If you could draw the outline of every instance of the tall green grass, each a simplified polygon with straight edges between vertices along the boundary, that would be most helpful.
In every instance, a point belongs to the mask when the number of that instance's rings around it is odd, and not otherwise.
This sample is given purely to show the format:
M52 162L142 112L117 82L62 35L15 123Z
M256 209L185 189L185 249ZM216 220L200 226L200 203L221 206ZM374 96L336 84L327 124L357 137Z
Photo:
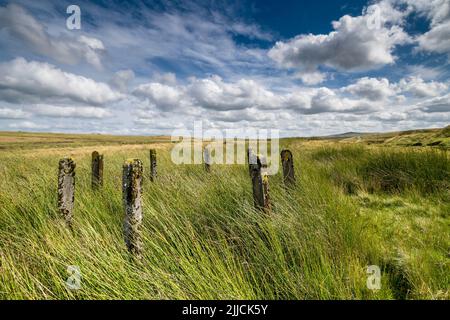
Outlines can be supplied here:
M350 146L323 148L313 152L311 158L320 162L332 163L333 170L330 171L334 181L344 187L349 193L353 193L356 189L363 189L369 192L401 193L406 190L415 190L425 195L448 191L450 187L450 159L447 151L429 149L425 150L397 149L386 148L370 149L365 146Z
M360 146L345 145L343 146L314 150L310 156L322 169L322 173L330 179L341 191L360 203L359 216L367 225L367 233L375 237L374 241L381 247L384 272L390 280L395 298L420 298L427 297L448 299L450 283L448 256L448 249L450 245L450 159L447 152L433 149L417 150L394 148L371 148ZM429 287L440 288L434 291Z
M420 151L402 151L394 152L384 150L380 152L375 152L367 157L359 169L360 173L366 184L372 190L390 192L400 192L406 189L414 188L425 194L429 194L447 190L450 188L450 159L445 151L434 150Z
M375 205L373 199L351 197L337 185L314 153L293 148L298 184L290 193L282 185L281 173L270 178L271 196L274 206L272 214L265 214L253 208L250 180L246 166L213 166L210 175L205 172L202 165L174 165L169 158L169 150L158 150L158 178L155 184L144 178L143 216L144 255L142 261L135 261L127 253L122 234L123 212L121 196L121 171L123 160L132 157L143 159L146 170L149 166L147 150L127 150L105 153L105 186L94 193L90 187L90 155L74 156L77 165L74 219L73 231L67 229L56 210L56 168L63 151L50 155L25 155L5 153L0 156L0 298L5 299L339 299L448 298L448 279L443 279L446 259L441 260L442 248L449 244L448 237L434 233L422 242L432 245L432 250L414 250L400 243L393 247L385 233L383 216L385 205ZM382 290L372 291L366 287L366 267L373 264L382 266ZM65 286L68 265L79 265L82 275L82 289L70 291ZM345 157L338 152L325 162L328 169L341 162L362 157L361 150ZM445 209L430 200L429 208L433 208L433 216L445 215ZM442 232L446 227L431 221L430 232ZM402 256L401 264L396 250L420 257L410 260ZM404 277L407 284L406 292L397 283ZM378 213L367 219L366 211ZM416 193L417 200L423 199L421 193ZM440 218L448 222L448 215ZM433 265L437 260L444 265Z

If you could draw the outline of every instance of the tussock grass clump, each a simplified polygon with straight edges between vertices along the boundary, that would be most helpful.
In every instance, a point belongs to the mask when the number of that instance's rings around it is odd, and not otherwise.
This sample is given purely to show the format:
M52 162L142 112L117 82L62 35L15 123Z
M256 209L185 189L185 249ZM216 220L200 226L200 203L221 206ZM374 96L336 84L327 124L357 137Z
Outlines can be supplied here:
M415 190L424 194L430 194L450 190L450 159L446 151L429 149L425 150L395 149L372 149L361 146L344 146L317 150L312 153L312 159L323 162L328 173L336 184L341 186L347 193L353 194L360 190L371 192L399 193L405 190Z
M365 153L368 150L362 146L351 146L353 145L345 146L340 147L322 147L312 153L312 159L319 161L324 161L349 160L355 160L361 158Z
M405 148L380 148L353 146L333 146L328 150L313 150L310 156L334 185L340 189L342 194L346 194L360 203L358 216L367 226L366 233L374 244L381 247L380 255L382 271L395 299L409 299L427 296L436 299L448 299L449 295L450 279L448 271L448 249L450 245L449 219L450 199L450 160L447 152L429 148L420 150L413 150ZM441 289L429 291L430 286ZM351 154L359 154L352 158Z
M444 137L450 137L450 125L442 129L439 135L439 136Z
M449 183L450 179L450 160L446 152L437 150L415 151L401 151L384 150L370 153L360 165L359 172L367 189L371 191L394 192L400 192L406 189L416 189L424 194L428 194L446 190L450 187Z

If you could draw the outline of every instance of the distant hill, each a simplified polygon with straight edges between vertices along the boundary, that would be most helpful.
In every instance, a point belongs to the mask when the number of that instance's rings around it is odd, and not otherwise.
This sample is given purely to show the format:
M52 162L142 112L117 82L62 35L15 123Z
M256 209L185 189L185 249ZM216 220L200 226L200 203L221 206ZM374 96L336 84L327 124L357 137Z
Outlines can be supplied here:
M402 131L398 132L380 133L363 133L351 132L325 137L321 137L321 139L337 139L343 142L363 143L370 144L378 144L398 146L423 147L427 146L436 147L447 149L450 149L450 126L446 126L445 128L437 129L423 129Z
M313 139L342 139L346 138L359 137L365 135L369 135L373 133L352 132L347 132L345 133L329 135L325 136L313 137Z
M0 131L0 150L13 149L28 149L43 148L72 147L91 146L100 144L105 145L140 144L165 143L171 143L171 137L167 136L120 136L97 134L73 134L51 133L21 132L12 132ZM285 138L282 140L299 141L322 141L331 140L335 142L372 144L398 146L419 147L434 147L446 149L450 149L450 125L443 128L410 130L397 132L379 133L349 132L326 136L302 138L298 137Z

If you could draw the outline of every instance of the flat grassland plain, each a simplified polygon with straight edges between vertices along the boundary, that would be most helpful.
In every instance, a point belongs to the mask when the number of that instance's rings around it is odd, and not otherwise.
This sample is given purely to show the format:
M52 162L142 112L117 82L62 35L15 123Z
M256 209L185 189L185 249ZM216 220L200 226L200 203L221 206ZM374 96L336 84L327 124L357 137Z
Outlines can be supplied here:
M450 299L450 273L450 127L439 129L374 135L352 134L320 139L282 139L280 149L289 148L294 156L297 184L290 193L283 188L282 172L270 177L270 189L273 208L271 215L254 210L248 168L244 165L213 165L210 173L205 172L203 165L174 165L170 157L171 143L169 137L119 137L99 135L72 135L0 132L0 299ZM141 261L133 261L126 250L122 229L124 214L121 189L122 165L126 158L140 158L144 164L143 201L143 257ZM73 231L68 229L57 211L57 162L64 156L72 156L77 164ZM104 188L91 191L91 153L94 149L105 155ZM368 265L378 265L381 270L381 288L373 291L367 288ZM82 274L80 290L67 290L68 265L78 266ZM148 178L149 148L157 148L158 178L154 183Z

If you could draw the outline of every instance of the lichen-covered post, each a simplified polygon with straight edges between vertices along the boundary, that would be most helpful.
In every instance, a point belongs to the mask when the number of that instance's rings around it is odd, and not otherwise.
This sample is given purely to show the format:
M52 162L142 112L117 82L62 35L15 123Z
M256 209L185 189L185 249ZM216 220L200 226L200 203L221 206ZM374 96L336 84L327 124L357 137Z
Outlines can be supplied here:
M285 186L288 187L295 185L295 178L294 169L293 156L291 151L287 149L285 149L281 151L281 157L283 172L283 178Z
M59 161L58 180L58 209L60 213L63 217L68 225L71 226L72 222L74 202L75 180L75 169L76 165L72 158L64 158Z
M96 151L95 150L92 154L92 175L91 179L92 189L97 189L103 186L103 168L104 164L103 159L103 155L101 155Z
M262 176L263 189L264 199L264 209L266 212L270 212L272 208L270 199L269 186L269 177L267 173L263 171Z
M267 212L271 210L271 207L269 193L269 187L268 176L266 172L262 172L262 165L259 157L256 157L256 163L250 163L249 165L250 167L252 184L254 204L256 208Z
M123 166L123 199L125 211L124 232L125 242L130 253L140 258L142 251L141 233L142 215L142 201L141 197L142 191L142 186L143 166L141 161L137 159L128 159Z
M156 180L157 174L157 165L156 150L154 149L150 149L150 179L152 182Z
M205 147L207 148L204 148L204 160L205 170L206 172L210 172L211 168L210 170L211 160L211 156L209 148Z

